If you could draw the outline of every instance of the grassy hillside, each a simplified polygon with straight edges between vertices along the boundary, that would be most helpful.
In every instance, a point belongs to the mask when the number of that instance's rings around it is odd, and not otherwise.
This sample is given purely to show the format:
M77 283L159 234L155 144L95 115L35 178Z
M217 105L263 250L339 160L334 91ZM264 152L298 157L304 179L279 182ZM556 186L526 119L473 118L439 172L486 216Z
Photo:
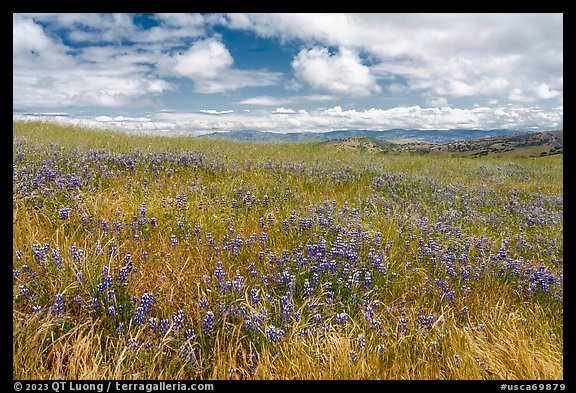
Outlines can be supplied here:
M457 142L439 146L436 146L430 150L436 152L444 152L455 153L464 156L474 157L491 155L494 156L513 156L536 157L563 153L563 130L558 131L552 131L505 136L498 136L467 141Z
M267 145L186 138L143 137L35 122L17 122L13 128L13 378L18 379L563 379L563 179L561 155L534 158L512 157L469 158L402 153L387 155L317 143Z
M329 141L324 143L335 147L339 150L349 151L354 150L376 154L401 153L448 155L456 157L540 157L548 155L563 154L563 131L550 131L548 132L539 132L481 138L442 144L436 144L416 141L408 139L403 139L392 141L385 141L380 139L367 137L355 137Z

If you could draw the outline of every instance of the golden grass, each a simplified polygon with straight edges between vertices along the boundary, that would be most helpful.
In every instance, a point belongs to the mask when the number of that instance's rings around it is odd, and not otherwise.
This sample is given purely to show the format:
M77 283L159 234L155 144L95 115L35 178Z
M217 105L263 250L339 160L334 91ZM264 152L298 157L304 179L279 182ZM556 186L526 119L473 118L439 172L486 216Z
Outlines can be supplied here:
M87 313L71 317L54 317L45 312L40 316L24 312L25 306L17 298L18 286L14 284L13 343L13 378L20 379L224 379L228 378L321 380L334 379L431 380L457 379L554 380L563 378L563 325L560 308L545 301L522 301L512 295L511 285L495 278L469 282L472 290L466 301L449 302L436 294L423 293L414 287L445 274L415 260L416 242L403 246L410 237L426 237L425 232L406 232L397 224L400 219L410 228L424 212L411 210L408 202L421 196L406 193L406 202L396 204L389 210L363 202L373 194L372 184L375 168L405 175L408 186L430 176L438 185L457 185L494 190L501 196L516 188L525 193L540 192L562 195L562 160L557 156L534 159L510 158L471 159L401 155L380 156L341 152L326 145L306 144L257 145L175 138L131 137L118 133L105 133L40 123L14 123L14 139L25 138L32 144L71 146L78 148L103 148L126 152L137 147L150 151L209 151L225 157L230 166L218 174L205 170L180 173L171 177L161 174L145 188L138 172L109 180L92 192L62 203L75 204L89 217L127 223L145 201L149 217L157 217L158 225L135 242L128 233L88 234L77 215L66 221L58 220L58 203L49 200L50 208L36 209L22 196L13 197L13 248L31 256L33 243L48 243L54 248L68 251L73 244L84 250L89 263L83 267L87 282L95 286L105 265L117 268L118 261L93 251L97 241L105 250L114 240L122 257L129 251L136 260L140 275L127 287L131 294L155 293L157 317L170 319L176 309L182 309L200 336L203 313L197 306L201 299L217 300L217 294L201 285L202 275L213 273L217 260L224 259L227 272L247 276L246 266L258 256L242 251L235 260L208 252L192 238L188 246L170 247L170 236L177 233L176 221L202 225L202 240L209 231L219 240L232 227L243 229L244 241L251 233L260 233L259 218L272 211L277 222L270 229L269 248L279 253L317 240L305 232L285 232L279 228L294 209L305 213L309 207L333 200L340 206L346 201L368 215L362 225L382 233L383 241L395 240L384 261L401 279L380 289L379 299L383 307L375 315L384 322L381 334L355 325L335 327L325 333L286 337L281 343L251 342L237 321L225 319L215 335L193 344L197 361L188 364L177 355L179 342L172 340L170 332L154 342L151 350L131 350L127 337L147 341L145 329L132 326L120 338L105 319ZM255 195L269 194L281 200L287 185L294 194L289 202L255 214L246 211L222 212L213 199L250 184ZM56 274L29 258L29 267L43 274L38 294L45 305L51 302L55 293L71 294L82 289L74 278L79 267L72 264ZM238 170L248 159L265 164L269 161L298 166L303 163L328 171L349 168L362 173L348 183L306 173L302 176L289 171ZM510 228L476 226L473 222L462 226L467 237L488 235L497 243L510 236ZM183 212L161 207L162 196L172 200L181 193L188 195L189 208ZM433 313L446 319L444 326L436 323L430 331L416 328L418 315ZM402 307L411 328L406 335L398 333L399 312L386 312L384 306ZM294 323L293 331L315 328L310 319ZM535 262L549 257L545 249L534 251ZM367 334L364 350L356 347L358 334ZM532 227L526 238L549 235ZM248 298L233 301L252 311ZM561 227L551 231L562 247ZM466 318L458 316L464 304L470 309ZM259 271L270 274L271 268L264 264ZM424 206L432 211L452 208ZM406 267L407 262L419 268L418 272ZM150 253L146 261L141 257L144 250ZM254 365L248 358L256 353ZM359 357L353 362L351 350ZM205 208L196 208L201 200Z

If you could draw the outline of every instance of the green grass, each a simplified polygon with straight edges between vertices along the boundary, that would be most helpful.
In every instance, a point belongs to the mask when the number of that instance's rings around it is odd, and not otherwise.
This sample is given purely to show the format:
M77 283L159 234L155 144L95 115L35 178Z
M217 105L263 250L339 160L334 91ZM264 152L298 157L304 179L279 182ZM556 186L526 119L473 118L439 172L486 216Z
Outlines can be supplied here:
M510 157L470 158L412 154L380 154L342 149L323 143L250 144L179 137L130 136L122 133L37 122L14 122L13 243L13 268L20 273L13 278L13 375L14 379L470 379L563 379L563 220L563 155L534 158ZM170 321L182 309L186 327L196 331L191 340L175 325L162 332L133 321L142 294L152 292L156 301L145 317ZM220 260L230 282L242 276L242 289L220 287L214 272ZM261 325L248 330L239 310L250 315L267 312ZM125 283L117 279L129 253L136 269ZM97 289L103 282L103 267L113 279L113 298ZM269 326L280 328L288 321L284 337L273 343L266 339ZM540 267L554 279L547 292L535 282ZM203 333L203 321L209 309L216 315L213 333ZM51 312L57 294L64 294L66 311L56 316ZM322 244L332 253L325 261L315 260L313 248ZM44 261L34 256L45 243L50 245ZM305 281L312 282L319 271L311 296L305 295ZM290 300L289 320L282 311L283 296ZM433 325L418 324L421 316L434 316ZM348 324L337 324L337 314L347 312ZM71 254L73 246L84 251L80 262ZM257 306L249 300L252 288L260 295ZM313 303L322 316L321 323L314 320ZM366 304L371 307L371 319L380 325L368 323ZM93 310L90 300L97 297L101 307ZM108 306L116 307L113 318L105 313ZM145 222L139 223L143 203L146 209ZM194 349L194 361L186 357L186 349ZM385 270L375 269L376 258L380 258ZM265 231L269 240L262 245L260 238ZM364 280L369 270L372 280L368 286ZM200 300L208 300L208 308L199 307ZM61 218L63 208L68 208L68 218ZM343 255L335 253L340 246L347 250ZM39 314L33 312L34 305L43 307ZM234 247L238 234L243 244ZM356 346L363 335L365 346ZM35 297L26 296L21 285ZM76 279L81 270L85 281Z

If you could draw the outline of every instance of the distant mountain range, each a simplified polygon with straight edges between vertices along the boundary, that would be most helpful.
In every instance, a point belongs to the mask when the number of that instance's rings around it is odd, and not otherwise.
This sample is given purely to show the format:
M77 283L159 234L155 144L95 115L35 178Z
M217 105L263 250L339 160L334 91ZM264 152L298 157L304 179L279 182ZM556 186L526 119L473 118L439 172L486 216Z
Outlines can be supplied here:
M503 129L485 130L456 129L452 130L417 130L395 129L393 130L380 131L362 130L340 130L320 133L306 132L282 133L267 132L248 130L243 131L217 132L199 136L199 138L224 139L229 140L253 142L324 142L339 139L343 139L357 137L367 137L389 141L405 141L424 142L438 144L443 144L489 137L513 135L516 134L528 133L531 131L524 131Z

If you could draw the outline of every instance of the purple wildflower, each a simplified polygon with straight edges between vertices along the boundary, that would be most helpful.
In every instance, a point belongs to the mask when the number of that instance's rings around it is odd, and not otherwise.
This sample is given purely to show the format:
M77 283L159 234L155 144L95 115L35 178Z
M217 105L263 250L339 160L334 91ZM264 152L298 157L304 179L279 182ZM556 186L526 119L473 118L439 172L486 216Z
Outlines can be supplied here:
M271 343L280 342L285 335L285 331L276 327L272 325L270 325L266 331L266 335L269 343Z
M340 325L345 325L348 321L348 315L344 312L343 312L336 315L336 323Z
M358 359L358 354L354 351L353 350L349 352L350 358L353 363L356 363Z
M65 313L66 311L64 301L64 294L57 294L55 298L55 300L54 304L51 308L52 314L56 316L60 316L60 315Z
M141 325L145 323L145 312L143 307L138 307L135 312L134 319L135 324L137 325Z
M155 300L154 295L150 293L145 293L142 295L141 302L141 306L145 314L146 313L150 310L150 307L154 304Z
M213 312L211 311L207 311L207 312L204 319L203 320L203 331L205 335L209 335L213 334L214 330L214 325L215 317Z

